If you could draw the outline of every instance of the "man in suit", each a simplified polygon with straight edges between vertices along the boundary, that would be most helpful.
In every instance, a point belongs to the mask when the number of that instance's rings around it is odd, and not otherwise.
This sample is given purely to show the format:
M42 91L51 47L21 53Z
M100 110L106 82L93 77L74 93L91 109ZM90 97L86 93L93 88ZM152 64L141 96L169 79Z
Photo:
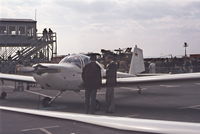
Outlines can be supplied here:
M97 89L100 88L102 82L101 73L101 69L97 63L96 62L96 55L94 54L95 55L91 55L91 62L84 66L86 67L83 68L82 75L83 82L85 89L85 101L86 113L89 114L93 114L95 113L96 105L96 97Z
M106 112L109 113L113 113L115 110L114 93L114 86L116 86L117 80L116 82L117 76L117 65L114 61L114 55L108 55L106 58L106 62L108 63L106 69Z

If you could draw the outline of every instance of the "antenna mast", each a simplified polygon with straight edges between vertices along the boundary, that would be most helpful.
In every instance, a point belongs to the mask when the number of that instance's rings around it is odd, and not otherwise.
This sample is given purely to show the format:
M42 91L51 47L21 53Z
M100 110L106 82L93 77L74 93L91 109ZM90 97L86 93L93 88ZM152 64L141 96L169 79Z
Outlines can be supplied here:
M37 19L37 9L35 9L35 22Z

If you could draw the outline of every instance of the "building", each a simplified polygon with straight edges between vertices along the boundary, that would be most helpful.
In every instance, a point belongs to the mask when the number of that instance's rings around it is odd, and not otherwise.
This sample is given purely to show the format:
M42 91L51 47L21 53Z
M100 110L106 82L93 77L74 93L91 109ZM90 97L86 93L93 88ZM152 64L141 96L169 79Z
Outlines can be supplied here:
M30 19L10 19L0 18L0 56L1 64L1 68L3 68L2 66L6 66L7 62L9 62L9 64L12 64L12 68L17 64L34 64L40 62L49 62L53 57L57 55L57 40L56 33L54 32L50 34L46 33L45 37L43 33L37 33L37 21ZM6 68L6 69L6 72L10 69ZM12 70L13 73L13 69L10 70Z

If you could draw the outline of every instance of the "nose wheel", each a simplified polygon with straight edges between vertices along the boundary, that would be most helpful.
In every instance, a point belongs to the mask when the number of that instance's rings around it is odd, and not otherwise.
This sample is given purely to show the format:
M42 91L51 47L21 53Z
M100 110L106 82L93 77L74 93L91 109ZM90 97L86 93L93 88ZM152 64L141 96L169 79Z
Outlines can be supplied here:
M51 98L49 97L45 97L42 101L42 106L45 107L49 107L51 104Z
M49 96L41 94L39 95L44 96L44 99L42 101L42 106L45 107L49 107L52 103L53 102L65 91L59 91L57 95L54 97Z

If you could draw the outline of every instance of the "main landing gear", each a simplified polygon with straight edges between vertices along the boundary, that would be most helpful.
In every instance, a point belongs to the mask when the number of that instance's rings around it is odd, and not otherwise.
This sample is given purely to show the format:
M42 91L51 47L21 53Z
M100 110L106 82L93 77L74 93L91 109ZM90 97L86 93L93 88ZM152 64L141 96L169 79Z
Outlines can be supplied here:
M137 90L138 94L142 94L142 89L139 85L138 87L137 85L138 91Z
M7 95L7 93L3 91L0 96L0 99L6 99Z
M95 107L96 111L100 111L100 106L101 108L100 103L97 99L96 102L96 109Z
M40 95L45 97L42 99L42 105L43 107L47 107L51 106L52 102L56 100L54 99L56 99L60 96L62 96L60 95L64 92L62 91L61 91L54 97L48 97L50 96Z
M7 95L8 94L4 91L2 91L0 95L0 99L6 99ZM2 79L1 81L2 87L4 85L4 81Z

